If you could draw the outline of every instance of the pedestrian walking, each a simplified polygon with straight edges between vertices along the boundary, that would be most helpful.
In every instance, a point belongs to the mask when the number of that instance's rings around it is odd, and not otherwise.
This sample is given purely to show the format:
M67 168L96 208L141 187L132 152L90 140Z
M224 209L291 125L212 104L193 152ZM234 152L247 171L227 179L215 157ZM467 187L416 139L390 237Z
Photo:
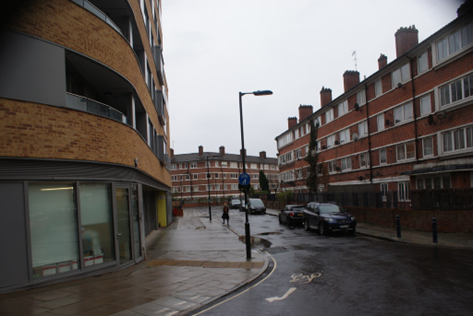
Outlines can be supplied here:
M227 203L224 203L222 218L223 220L223 224L225 224L225 219L227 222L227 226L229 223L229 209L227 205Z

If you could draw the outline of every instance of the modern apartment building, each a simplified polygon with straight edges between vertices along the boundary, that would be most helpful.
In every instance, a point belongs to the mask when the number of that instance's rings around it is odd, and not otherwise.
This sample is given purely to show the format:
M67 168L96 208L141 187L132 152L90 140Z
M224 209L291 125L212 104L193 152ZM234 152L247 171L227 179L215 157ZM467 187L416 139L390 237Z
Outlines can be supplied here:
M144 237L157 227L168 225L172 220L170 159L168 155L169 133L167 102L167 87L162 50L161 3L156 0L31 0L27 1L4 1L0 6L2 13L0 36L0 247L3 258L0 262L0 292L7 292L116 270L140 262L145 254Z
M318 149L312 154L318 157L318 190L331 192L370 191L382 192L384 202L388 192L396 192L395 198L410 207L412 194L421 190L433 190L433 196L441 196L442 190L473 188L473 15L469 3L457 9L458 17L422 42L418 42L418 30L413 26L400 28L395 34L396 58L390 63L382 53L378 60L379 70L361 82L357 71L346 71L343 76L344 93L333 99L331 89L323 87L320 92L321 108L314 112L312 106L300 105L298 118L292 117L288 119L288 129L276 138L279 158L281 189L307 193L308 164L304 159L309 153L310 130L317 126Z
M238 197L241 193L238 188L238 177L243 172L241 155L233 154L226 154L224 146L221 146L218 153L214 152L204 152L203 146L199 146L198 153L174 155L171 148L172 170L172 191L174 198L186 200L207 199L210 193L211 199L215 199L234 196ZM262 151L258 156L245 156L246 171L251 177L251 184L255 190L260 190L259 183L259 176L261 170L268 179L270 191L275 192L278 188L279 183L278 178L278 174L277 159L266 157L266 152Z

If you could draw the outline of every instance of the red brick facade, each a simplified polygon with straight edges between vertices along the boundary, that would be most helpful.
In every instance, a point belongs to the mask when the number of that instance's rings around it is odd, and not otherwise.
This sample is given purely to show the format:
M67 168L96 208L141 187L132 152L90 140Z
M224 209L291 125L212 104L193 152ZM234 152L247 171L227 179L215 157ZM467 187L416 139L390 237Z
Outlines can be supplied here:
M306 181L308 171L306 158L310 137L310 129L316 121L320 123L317 133L318 149L318 161L321 166L319 177L319 191L333 192L367 185L375 191L397 191L399 200L409 205L411 193L415 190L473 188L473 95L469 80L473 80L473 42L468 38L470 31L473 37L473 20L470 15L462 15L423 42L418 43L416 27L402 28L396 33L397 58L389 63L383 53L379 59L379 71L360 82L358 71L347 71L343 76L345 92L332 101L329 89L323 87L321 91L321 108L306 118L301 117L298 122L276 138L278 145L281 188L298 192L308 192ZM455 50L447 44L452 34L463 34L463 40Z

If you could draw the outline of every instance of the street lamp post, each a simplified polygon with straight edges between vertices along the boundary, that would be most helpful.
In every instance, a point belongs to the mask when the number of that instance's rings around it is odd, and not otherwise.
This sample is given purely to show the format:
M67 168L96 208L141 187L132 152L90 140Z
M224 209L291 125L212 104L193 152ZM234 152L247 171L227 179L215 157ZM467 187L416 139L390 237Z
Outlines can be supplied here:
M209 216L209 220L212 221L211 207L210 196L210 180L209 163L209 157L207 154L207 170L208 194L208 198Z
M242 151L241 156L242 154L243 173L246 173L246 168L245 161L246 151L244 143L243 115L242 112L242 96L248 94L252 94L258 96L273 95L272 91L268 90L257 90L259 91L247 92L239 92L239 99L240 121L241 133ZM251 251L250 230L250 226L248 216L248 205L247 190L244 191L245 219L245 233L246 251L246 255L247 259L251 259Z

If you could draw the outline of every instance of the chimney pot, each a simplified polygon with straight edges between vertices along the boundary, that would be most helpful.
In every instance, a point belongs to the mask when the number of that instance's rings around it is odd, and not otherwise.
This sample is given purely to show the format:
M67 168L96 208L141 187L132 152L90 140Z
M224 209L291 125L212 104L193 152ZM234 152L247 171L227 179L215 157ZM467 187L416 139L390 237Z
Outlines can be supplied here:
M297 125L297 118L295 117L289 117L288 120L288 129L290 129L296 125Z
M303 120L313 114L313 109L312 105L300 105L299 108L299 122L303 121Z
M383 68L387 65L387 56L383 54L380 54L380 57L378 59L378 64L379 70Z
M321 107L322 107L328 104L332 101L332 91L331 89L322 87L321 91L320 92Z
M360 83L359 74L359 72L357 71L351 71L347 70L343 75L344 79L344 91L346 92L355 86Z
M203 155L203 146L199 146L199 157L202 157Z
M418 31L414 25L407 27L402 27L395 33L396 45L396 58L398 58L413 48L418 44Z

